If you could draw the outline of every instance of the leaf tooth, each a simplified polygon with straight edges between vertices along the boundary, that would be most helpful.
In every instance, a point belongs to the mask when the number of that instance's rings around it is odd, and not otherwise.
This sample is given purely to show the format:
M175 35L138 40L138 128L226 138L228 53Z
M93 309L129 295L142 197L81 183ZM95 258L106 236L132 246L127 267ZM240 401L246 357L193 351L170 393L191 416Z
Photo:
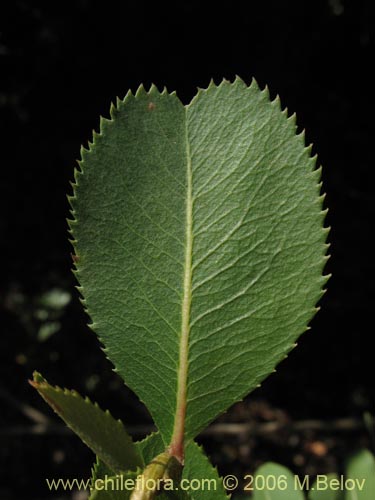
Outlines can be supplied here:
M270 101L270 94L268 85L266 84L262 91L261 92L262 97L266 99L268 101ZM275 101L271 101L271 105L272 104L276 101L274 100ZM277 102L276 103L277 105Z
M79 180L82 175L82 171L77 170L79 169L74 169L74 175L73 173L74 180L72 181L70 181L70 186L72 187L73 193L73 199L77 198L76 197L76 193L75 195L76 189L79 185Z
M67 201L68 201L71 206L72 202L74 202L75 198L75 196L73 193L72 195L68 194L66 195ZM72 188L75 189L73 188L77 185L71 181L69 183Z
M75 189L78 185L78 184L77 180L74 179L73 181L69 181L69 184L72 189L72 194L68 194L67 193L66 198L72 208L72 202L73 204L76 199ZM74 175L75 177L75 174Z
M70 237L69 242L73 244L77 242L78 241L75 237L74 232L74 226L76 225L78 221L77 220L76 215L74 210L70 210L70 212L73 218L68 218L66 219L68 226L68 232L71 238Z
M316 187L319 191L319 201L324 202L326 197L326 193L327 192L323 191L323 182L321 178L321 175L319 175L319 180L316 185ZM321 174L321 170L317 169L315 170L314 170L313 174Z
M81 159L76 159L74 171L74 174L81 174L83 173L83 169L84 161Z
M332 277L332 273L329 273L322 276L324 277L326 282ZM326 289L324 289L323 292L326 293ZM326 257L331 258L330 254L329 256Z
M329 212L328 208L323 208L323 204L321 204L321 210L320 214L323 220L323 224L324 223L328 213ZM322 230L323 229L328 229L327 234L331 231L331 226L323 226Z
M296 134L296 138L301 139L302 139L305 144L306 140L306 131L304 127L300 132ZM296 113L294 113L288 118L288 122L291 118L293 118L295 123L296 123Z
M250 84L248 88L250 90L260 91L260 87L255 77L253 77Z
M70 244L75 245L76 242L77 244L77 240L73 239L68 239L69 243L72 243Z
M325 219L328 213L328 208L321 210L321 214L323 218L324 219Z
M146 93L150 96L156 95L160 95L160 92L156 84L152 83L148 92Z
M126 100L130 98L135 97L135 95L131 89L129 89L121 102L121 103L125 103Z
M165 95L169 93L167 87L165 86L163 86L163 91L162 89L161 95ZM175 94L175 91L174 92Z
M203 92L207 92L207 91L212 89L213 88L217 88L217 85L216 85L213 77L211 77L211 78L207 87L208 88L206 88L199 89L203 91Z
M308 161L311 163L312 167L312 173L316 178L317 184L321 183L322 173L322 167L320 164L317 168L318 158L317 154L316 154L312 156L311 155Z
M71 214L75 217L72 219L67 219L68 223L70 227L70 232L74 231L73 230L73 226L77 224L77 218L75 216L76 214L74 210L71 210ZM75 239L74 241L76 241Z
M245 86L247 89L248 87L246 83L240 76L236 74L233 82L235 84L237 84Z
M81 145L80 152L80 160L77 160L81 162L80 165L82 164L87 156L90 152L90 149L85 147L86 146Z
M202 94L205 94L214 88L218 88L217 87L212 77L207 87L208 88L198 87L197 88L197 92L191 100L185 107L186 108L188 108L192 106L194 102L195 102L199 99Z
M278 110L284 118L286 118L288 124L290 124L289 121L290 116L289 115L289 111L288 107L286 107L283 109L281 109L281 102L280 104L280 108L279 106ZM295 125L294 123L293 126Z
M101 115L100 114L99 124L100 130L99 134L102 135L102 132L108 128L108 124L109 125L113 123L112 119L109 119Z
M79 300L83 308L85 313L87 313L88 309L87 311L87 308L86 304L83 298L81 297L83 296L79 296ZM87 325L90 329L90 325L88 324Z
M129 96L133 94L131 93L130 89L129 89L126 95L123 100L116 96L116 104L113 109L113 111L118 111L122 104L128 97Z
M92 131L93 142L92 146L94 147L99 139L102 137L102 132L100 128L98 133L94 128Z
M305 152L310 156L310 160L317 159L317 154L312 155L313 143L309 143L311 144L306 145L304 149Z
M275 108L277 112L279 112L287 121L288 123L289 117L288 115L289 111L287 107L286 106L283 110L281 100L279 94L276 94L276 95L274 99L270 101L271 106Z
M116 115L118 110L116 106L112 101L110 104L110 106L109 113L111 118L112 119L108 121L113 121ZM116 102L118 98L119 97L116 97Z
M220 88L226 86L230 86L231 84L231 83L228 79L224 78L223 78L219 84L219 85L215 87ZM236 79L235 81L232 83L236 83Z
M324 191L318 198L318 201L323 205L325 200L326 200L327 195ZM322 183L319 183L317 187L320 191L322 187ZM325 209L325 213L329 212L328 211L328 209Z
M75 210L72 204L75 200L75 197L71 196L69 200L68 200L70 204L69 212L70 216L66 218L66 223L67 221L69 232L72 228L71 227L71 225L76 223L76 219L77 219L76 215L77 215Z
M91 153L93 151L94 147L94 140L90 141L89 139L88 144L88 152ZM94 136L94 128L92 131L92 136Z
M316 187L319 192L320 193L322 190L323 186L322 180L319 179L319 182L317 182ZM318 201L319 202L324 201L320 199L322 198L321 197L325 195L325 193L321 193L323 194L320 194L319 193ZM315 171L313 171L312 174L313 176L316 175Z
M106 355L109 351L109 350L103 343L103 347L102 345L101 349ZM118 372L117 368L116 367L114 370L117 374Z
M295 134L295 138L296 140L300 140L304 145L305 143L305 129L302 129L302 131L298 133L295 133L297 129L298 125L297 124L297 116L295 112L294 112L288 116L289 112L289 110L286 106L285 110L287 118L287 123L292 127Z
M328 208L324 209L322 203L319 203L319 206L320 210L318 214L320 217L321 223L322 225L321 229L326 238L329 233L331 228L324 225L326 221L326 219L325 221L328 212ZM324 244L327 242L323 241L323 245Z
M145 95L147 95L147 93L144 87L143 83L141 83L138 88L135 94L135 98L139 98Z
M324 254L326 255L322 255L324 256L322 257L325 262L327 262L331 257L332 256L328 254ZM329 243L324 245L325 247L326 252L329 249L330 245ZM325 275L323 275L323 278L325 278Z

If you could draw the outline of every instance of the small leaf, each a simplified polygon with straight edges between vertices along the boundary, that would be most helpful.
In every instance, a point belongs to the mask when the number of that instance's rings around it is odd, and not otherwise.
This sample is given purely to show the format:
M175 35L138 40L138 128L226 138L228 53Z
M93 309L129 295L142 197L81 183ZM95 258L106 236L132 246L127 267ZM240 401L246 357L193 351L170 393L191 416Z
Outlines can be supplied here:
M30 382L33 387L37 389L40 394L53 409L82 440L109 468L116 472L133 470L144 465L141 457L133 442L120 421L113 418L108 411L102 411L97 404L93 404L88 398L84 399L76 392L51 386L39 373L34 372L34 380Z
M253 500L304 500L304 496L301 490L294 474L287 468L275 463L270 462L264 464L258 468L254 476L254 491Z
M375 460L373 454L366 450L361 450L348 460L346 472L346 489L345 500L374 500L375 496Z
M343 500L343 492L340 488L339 483L340 479L336 473L330 473L323 476L323 481L315 481L311 487L309 491L308 498L310 500Z
M319 170L315 170L315 159L310 157L311 149L305 147L303 134L296 135L295 118L281 110L279 100L270 101L267 90L261 92L254 81L249 88L238 77L232 84L225 81L219 86L212 84L185 108L175 94L161 93L153 85L148 93L141 86L135 96L130 93L111 110L111 120L102 119L100 128L88 150L83 149L80 170L75 173L74 195L71 201L74 220L70 221L80 289L94 329L105 346L107 355L123 378L150 410L164 442L178 458L183 459L183 442L192 439L216 417L258 385L288 353L313 316L327 278L322 276L327 248Z

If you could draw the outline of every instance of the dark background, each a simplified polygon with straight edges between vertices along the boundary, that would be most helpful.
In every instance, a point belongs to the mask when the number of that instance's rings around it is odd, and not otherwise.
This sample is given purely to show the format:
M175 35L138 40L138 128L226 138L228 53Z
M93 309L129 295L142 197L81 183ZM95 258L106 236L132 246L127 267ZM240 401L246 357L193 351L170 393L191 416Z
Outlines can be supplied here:
M373 374L373 350L369 335L373 332L374 250L370 238L374 213L373 182L373 137L370 132L374 83L368 69L373 66L373 10L371 1L317 0L308 1L220 2L142 2L77 0L64 2L15 0L1 3L0 12L1 243L0 452L0 499L72 498L62 492L49 494L44 477L88 477L92 455L79 440L59 428L36 432L40 415L29 414L32 406L56 423L60 423L27 382L36 368L52 383L76 389L98 401L142 435L141 424L150 425L150 419L133 394L124 387L101 352L94 334L86 327L87 320L75 292L67 230L68 204L65 198L81 143L86 143L101 114L108 116L110 102L142 83L176 90L183 102L188 103L199 87L207 86L212 76L217 83L224 77L232 80L237 73L249 84L253 75L261 86L268 84L272 97L278 93L284 106L296 114L324 169L323 177L326 200L332 257L326 269L333 274L311 330L302 337L296 350L248 401L233 408L221 421L264 423L282 418L294 422L313 418L323 424L344 417L354 422L354 430L325 432L283 433L268 437L212 435L200 438L221 472L250 473L258 463L268 459L278 460L298 471L312 473L341 467L346 454L357 446L369 444L367 431L359 424L365 411L374 411Z

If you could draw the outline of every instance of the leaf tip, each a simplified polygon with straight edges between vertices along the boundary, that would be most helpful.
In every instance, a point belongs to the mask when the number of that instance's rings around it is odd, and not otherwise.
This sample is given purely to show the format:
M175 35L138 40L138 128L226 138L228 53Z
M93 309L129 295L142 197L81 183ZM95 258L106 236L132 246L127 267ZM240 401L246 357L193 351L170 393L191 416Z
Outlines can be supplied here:
M29 380L30 385L31 385L36 388L41 384L46 384L47 382L45 378L37 371L34 371L33 374L33 379L31 380Z

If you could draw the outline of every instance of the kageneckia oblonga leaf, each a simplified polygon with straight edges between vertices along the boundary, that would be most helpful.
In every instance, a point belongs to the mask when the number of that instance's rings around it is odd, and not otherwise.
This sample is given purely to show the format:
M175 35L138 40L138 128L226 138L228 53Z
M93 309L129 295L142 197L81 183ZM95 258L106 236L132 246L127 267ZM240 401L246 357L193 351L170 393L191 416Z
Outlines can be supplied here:
M101 119L100 127L88 149L82 149L82 159L75 175L71 226L80 291L95 330L115 368L150 410L164 442L176 456L183 457L183 443L190 440L218 415L257 386L288 353L313 316L326 279L322 274L327 246L319 171L304 142L304 134L296 134L295 117L281 110L279 99L270 101L267 89L261 91L254 81L249 88L238 78L232 83L212 84L205 90L200 90L189 106L183 106L175 93L161 92L153 85L147 93L141 85L135 96L130 92L111 109L111 120Z
M126 431L121 421L114 419L108 411L105 412L87 398L82 398L77 392L52 386L38 373L34 371L34 378L30 383L35 388L45 400L64 421L101 460L116 473L121 471L134 470L145 465L143 461L142 456Z

